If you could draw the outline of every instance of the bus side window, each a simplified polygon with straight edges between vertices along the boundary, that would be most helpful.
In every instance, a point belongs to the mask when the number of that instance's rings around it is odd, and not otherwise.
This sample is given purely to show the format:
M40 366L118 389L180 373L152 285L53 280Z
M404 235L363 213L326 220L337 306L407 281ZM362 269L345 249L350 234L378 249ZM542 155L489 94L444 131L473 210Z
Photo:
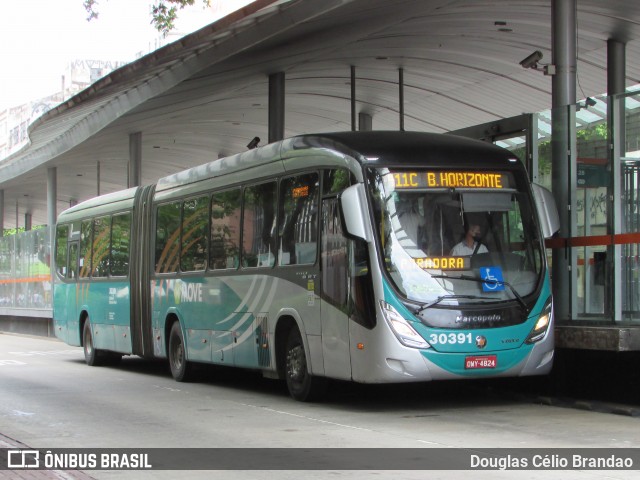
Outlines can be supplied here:
M78 242L74 242L69 245L68 265L66 277L70 279L75 279L78 266Z
M356 181L352 173L348 170L342 168L323 170L323 196L333 195L338 193L350 186L356 183Z
M276 218L276 182L270 182L249 187L244 190L244 203L242 255L242 263L244 267L271 267L275 264L276 240L275 224Z
M317 247L318 197L319 183L317 173L312 173L284 179L281 184L279 223L279 265L315 264Z
M238 188L231 190L213 194L211 202L211 226L210 269L218 269L237 268L239 263L241 197L241 190Z
M55 261L57 271L60 276L65 277L67 270L68 249L69 227L68 225L58 225L56 231Z
M187 200L183 203L182 222L181 228L182 232L181 265L181 271L192 271L203 270L206 268L207 256L207 233L209 229L208 221L209 217L209 198L207 196L194 199Z
M108 277L109 268L110 224L111 220L109 216L99 217L94 219L93 228L92 259L92 277Z
M91 271L91 257L92 235L92 220L86 220L81 223L80 249L79 256L79 278L89 278Z
M112 276L126 276L129 270L130 252L131 213L114 215L112 219L111 250L111 257L110 264Z
M180 212L181 202L175 202L168 204L160 205L157 210L156 223L155 256L155 273L163 273L176 272L178 267L179 259Z

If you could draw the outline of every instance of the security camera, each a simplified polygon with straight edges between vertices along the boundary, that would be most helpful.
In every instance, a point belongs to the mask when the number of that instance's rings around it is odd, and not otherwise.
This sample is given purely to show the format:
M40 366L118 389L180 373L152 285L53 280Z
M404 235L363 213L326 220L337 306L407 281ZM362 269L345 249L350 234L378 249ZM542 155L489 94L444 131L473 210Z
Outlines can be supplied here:
M258 145L260 141L260 138L256 136L251 140L247 146L248 149L252 149L257 148Z
M520 64L523 68L531 68L536 69L538 65L537 64L543 57L542 51L536 50L531 54L521 61Z

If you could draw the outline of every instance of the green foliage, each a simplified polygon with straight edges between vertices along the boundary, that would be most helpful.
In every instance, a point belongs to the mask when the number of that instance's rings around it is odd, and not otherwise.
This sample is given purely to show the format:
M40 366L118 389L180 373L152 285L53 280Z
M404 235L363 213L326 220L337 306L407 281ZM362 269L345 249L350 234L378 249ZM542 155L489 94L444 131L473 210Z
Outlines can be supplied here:
M3 232L3 236L9 236L25 232L25 231L24 227L19 227L18 229L14 228L5 228ZM31 230L38 230L43 229L47 227L46 225L35 225L37 226L32 226Z
M151 7L151 11L152 19L150 23L161 33L165 36L175 27L175 22L178 16L178 11L184 8L193 6L197 0L155 0ZM83 0L84 7L88 14L87 21L99 18L98 4L98 0ZM210 6L210 0L201 0L204 8Z

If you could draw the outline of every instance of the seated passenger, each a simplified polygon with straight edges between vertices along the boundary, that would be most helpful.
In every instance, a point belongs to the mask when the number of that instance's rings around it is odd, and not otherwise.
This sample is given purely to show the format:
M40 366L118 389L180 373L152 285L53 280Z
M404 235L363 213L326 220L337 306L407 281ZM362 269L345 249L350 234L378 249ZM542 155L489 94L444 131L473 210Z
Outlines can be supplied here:
M480 242L481 236L481 229L480 225L473 223L466 224L465 236L462 241L455 245L452 249L450 253L451 256L470 256L479 253L488 253L487 247Z

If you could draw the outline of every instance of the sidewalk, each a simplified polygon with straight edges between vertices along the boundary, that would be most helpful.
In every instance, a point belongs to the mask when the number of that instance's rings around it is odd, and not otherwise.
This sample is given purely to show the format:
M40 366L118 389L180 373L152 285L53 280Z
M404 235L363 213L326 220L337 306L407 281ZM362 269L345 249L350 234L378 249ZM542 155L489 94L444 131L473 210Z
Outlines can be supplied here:
M8 470L0 469L0 480L13 480L17 479L32 480L94 480L92 477L78 470ZM18 441L3 435L0 432L0 449L31 449L30 447ZM4 467L4 463L6 456L0 459L0 467Z

